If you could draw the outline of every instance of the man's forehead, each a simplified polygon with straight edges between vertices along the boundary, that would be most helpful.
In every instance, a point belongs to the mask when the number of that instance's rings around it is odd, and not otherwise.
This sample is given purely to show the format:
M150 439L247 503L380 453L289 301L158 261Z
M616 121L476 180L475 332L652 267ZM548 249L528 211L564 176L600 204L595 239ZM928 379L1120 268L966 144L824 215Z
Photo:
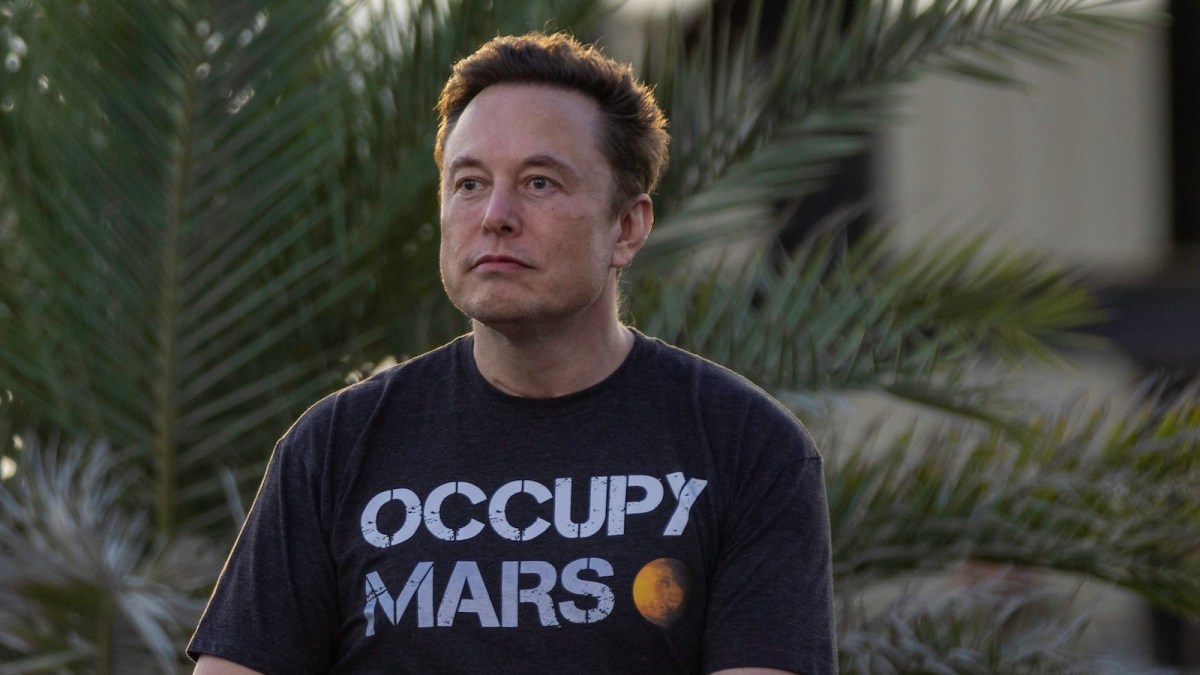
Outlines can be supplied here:
M569 168L580 159L580 152L594 151L601 156L601 115L598 104L588 96L569 89L548 85L525 83L503 83L488 87L477 95L448 129L444 144L444 171L449 172L465 166L479 166L503 156L504 160L526 166Z
M488 86L477 94L467 105L452 125L455 129L481 115L514 114L523 119L534 118L543 120L573 117L586 119L590 126L595 126L602 116L600 105L595 99L584 93L569 88L546 84L517 82L513 83L506 82Z

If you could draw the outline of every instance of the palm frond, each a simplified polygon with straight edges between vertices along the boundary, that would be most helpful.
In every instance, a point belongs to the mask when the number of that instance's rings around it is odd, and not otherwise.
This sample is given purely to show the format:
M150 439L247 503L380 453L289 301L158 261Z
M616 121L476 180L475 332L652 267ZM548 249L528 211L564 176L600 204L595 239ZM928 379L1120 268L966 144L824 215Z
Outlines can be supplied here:
M207 542L188 537L170 539L155 530L145 512L129 512L124 502L133 475L103 445L78 443L45 445L25 435L18 476L0 484L0 649L7 672L34 672L35 668L70 667L73 672L171 672L178 668L181 656L179 646L203 608L202 594L211 582L223 556Z
M146 484L161 529L174 530L180 520L222 503L216 494L184 505L176 488L184 471L197 471L196 461L224 464L263 455L297 410L339 382L332 366L362 339L329 311L368 285L369 272L353 265L369 242L343 240L331 226L338 189L332 170L343 153L332 132L345 85L323 61L338 15L330 16L325 2L285 2L232 7L206 17L187 4L148 2L37 8L16 23L30 47L26 67L48 90L26 87L5 119L0 141L14 160L5 171L21 250L9 259L11 275L0 281L12 319L2 325L0 378L21 402L21 423L104 436L118 447L132 449L146 464ZM195 453L191 449L220 438L219 452Z
M979 559L1027 567L1057 569L1100 579L1133 590L1166 609L1190 616L1200 615L1200 495L1195 488L1200 477L1200 391L1194 388L1170 399L1153 399L1130 410L1087 409L1034 419L1021 437L956 428L929 434L908 433L882 448L852 452L836 447L827 448L829 497L833 523L835 577L840 586L860 587L870 582L922 570L945 569L964 559Z
M1090 672L1072 649L1086 623L1081 618L1066 615L1060 610L1069 598L1067 593L1028 587L999 578L976 585L954 587L946 591L906 592L881 611L846 610L854 619L846 620L839 633L839 660L842 673L912 672L931 673L1037 673L1054 674Z
M836 231L816 237L780 266L765 254L736 264L699 264L664 277L638 279L631 295L632 314L643 330L711 358L774 390L805 393L862 388L881 389L916 402L1004 423L1001 417L987 413L981 390L964 383L963 372L982 355L1012 358L1030 354L1053 360L1051 346L1068 338L1070 331L1096 318L1095 302L1064 271L1037 256L984 252L982 238L962 238L921 244L897 253L885 234L876 232L850 245Z

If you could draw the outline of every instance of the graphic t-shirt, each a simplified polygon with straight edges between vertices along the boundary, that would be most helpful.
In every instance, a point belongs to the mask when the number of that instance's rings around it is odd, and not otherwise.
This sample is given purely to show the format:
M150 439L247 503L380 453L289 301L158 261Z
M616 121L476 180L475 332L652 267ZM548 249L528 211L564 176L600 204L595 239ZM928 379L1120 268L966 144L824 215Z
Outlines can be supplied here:
M557 399L510 397L489 384L475 368L470 335L325 398L302 416L275 449L258 495L188 652L212 654L266 673L598 672L689 673L752 665L819 674L833 671L828 519L819 457L802 425L775 401L734 373L639 333L632 353L613 375L591 388Z

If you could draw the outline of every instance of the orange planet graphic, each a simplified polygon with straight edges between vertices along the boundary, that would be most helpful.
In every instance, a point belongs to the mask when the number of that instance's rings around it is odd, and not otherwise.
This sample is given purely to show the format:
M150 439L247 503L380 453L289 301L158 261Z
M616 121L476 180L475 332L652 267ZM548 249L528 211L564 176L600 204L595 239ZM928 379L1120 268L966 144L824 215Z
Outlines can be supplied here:
M682 612L685 604L688 581L686 568L681 561L671 558L660 558L650 562L639 571L633 583L633 598L635 605L643 617L653 623L663 627L668 627L678 619Z

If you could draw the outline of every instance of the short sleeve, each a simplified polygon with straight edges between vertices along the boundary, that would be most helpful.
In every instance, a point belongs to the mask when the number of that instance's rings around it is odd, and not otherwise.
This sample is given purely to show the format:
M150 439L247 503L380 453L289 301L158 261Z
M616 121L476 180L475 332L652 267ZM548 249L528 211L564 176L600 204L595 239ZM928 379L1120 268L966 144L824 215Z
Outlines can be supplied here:
M325 412L315 407L299 420L275 448L255 500L187 651L193 659L208 653L270 675L327 672L332 656L336 622L336 582L321 508L322 463L329 435Z
M836 672L836 651L833 622L829 519L821 460L804 428L788 413L780 408L768 423L753 417L739 433L745 445L739 452L740 484L723 505L728 518L710 591L705 633L705 671L737 667L767 667L814 675Z

